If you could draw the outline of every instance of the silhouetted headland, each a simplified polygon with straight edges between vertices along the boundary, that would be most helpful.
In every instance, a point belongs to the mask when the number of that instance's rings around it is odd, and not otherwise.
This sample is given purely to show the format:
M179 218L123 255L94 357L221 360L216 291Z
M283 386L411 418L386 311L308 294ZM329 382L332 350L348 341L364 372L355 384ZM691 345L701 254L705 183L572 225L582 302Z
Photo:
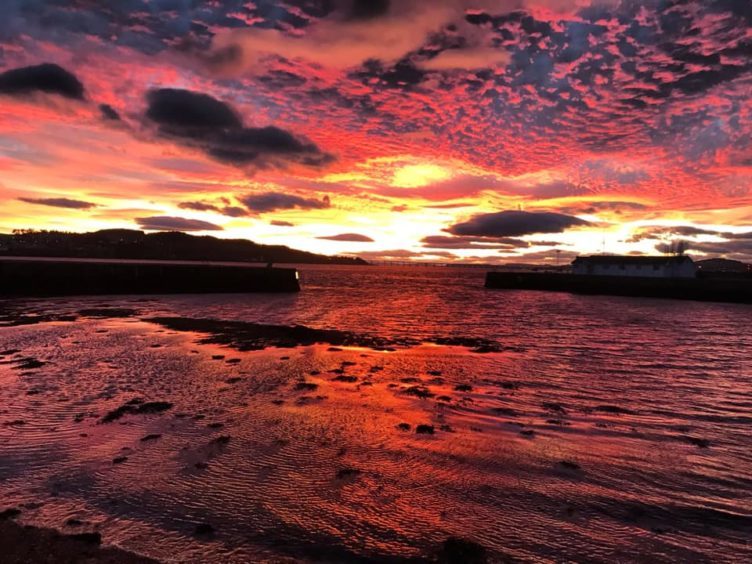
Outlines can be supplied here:
M168 260L261 263L335 264L366 265L366 261L353 257L329 256L306 252L279 245L263 245L244 239L220 239L209 236L195 236L180 232L160 232L148 234L138 230L118 229L108 229L89 233L70 233L54 231L40 231L26 230L16 231L12 235L0 234L0 255L50 257Z
M572 264L569 272L531 272L491 271L486 274L485 288L568 292L583 294L593 294L742 303L752 303L752 272L738 269L729 271L712 268L715 263L709 263L707 268L686 256L674 256L656 257L599 255L590 257L578 257Z

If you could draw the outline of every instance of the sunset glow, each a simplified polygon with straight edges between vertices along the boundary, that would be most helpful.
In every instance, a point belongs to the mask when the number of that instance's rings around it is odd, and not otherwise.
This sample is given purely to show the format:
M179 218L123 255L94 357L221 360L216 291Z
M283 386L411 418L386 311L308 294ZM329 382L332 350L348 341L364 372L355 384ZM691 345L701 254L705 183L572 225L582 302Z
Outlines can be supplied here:
M327 254L352 254L376 260L536 262L600 251L653 254L669 240L686 239L694 256L752 260L752 62L752 13L747 2L635 2L567 0L463 0L376 2L363 12L358 2L285 1L173 3L149 0L109 3L9 0L0 33L0 232L31 228L82 231L112 228L191 231L226 238L242 238Z

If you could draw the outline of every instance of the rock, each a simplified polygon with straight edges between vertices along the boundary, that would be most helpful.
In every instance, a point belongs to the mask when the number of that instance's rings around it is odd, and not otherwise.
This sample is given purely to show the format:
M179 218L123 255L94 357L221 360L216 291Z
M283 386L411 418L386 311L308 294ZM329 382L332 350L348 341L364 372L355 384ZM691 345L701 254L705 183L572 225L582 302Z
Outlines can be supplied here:
M453 388L457 391L465 392L469 392L473 390L472 386L468 384L459 384Z
M211 536L215 533L215 529L211 524L207 523L202 523L195 526L194 535L197 536Z
M426 373L432 376L440 376L442 375L442 371L438 370L430 370Z
M562 460L557 464L561 467L570 470L580 470L581 468L580 464L577 463L573 461L567 460Z
M242 379L241 377L230 377L225 380L225 383L230 384L234 384L239 382L243 380Z
M15 365L14 368L17 370L31 370L39 368L43 366L48 363L46 363L30 357L28 358L24 358L17 361L13 361Z
M228 364L235 365L233 364L238 364L242 361L241 360L240 358L230 358L232 359L227 359L226 362Z
M114 458L112 461L113 464L119 464L123 463L128 460L128 457L126 456L121 456Z
M707 439L689 436L684 438L690 443L700 448L708 448L711 444L709 440Z
M318 384L310 382L298 382L295 387L295 390L300 391L314 391L318 389Z
M224 424L220 422L214 422L207 424L207 427L211 429L219 429L224 427Z
M520 431L520 434L527 437L534 437L535 435L535 431L531 429L525 429Z
M545 402L541 405L545 410L562 414L566 414L567 412L565 408L557 403L549 402Z
M148 434L140 439L141 442L146 442L155 440L159 439L163 435L159 434Z
M17 508L8 508L0 512L0 521L14 519L21 514L21 510Z
M606 413L617 414L633 414L633 412L628 409L613 405L600 405L594 407L593 410L602 412Z
M172 408L174 404L164 401L144 402L139 398L134 398L127 403L107 413L101 420L102 423L108 423L119 419L127 414L152 414L161 412Z
M399 423L396 427L400 430L404 431L408 431L411 429L411 425L409 423L401 422L403 423Z
M343 468L338 471L336 475L337 479L340 480L351 478L353 478L361 474L361 470L353 468Z
M421 424L417 425L416 430L415 429L416 434L429 434L433 435L435 431L433 425L425 424Z
M213 360L223 360L225 357L225 355L217 354L219 355L212 355L211 358Z
M355 376L343 375L339 375L332 379L332 381L342 382L349 383L354 383L358 381L358 378Z
M400 382L405 383L418 383L422 381L419 378L415 377L406 377L400 379Z
M229 443L231 439L231 437L227 435L222 435L220 436L215 438L210 442L213 444L221 445L225 445Z
M403 393L421 398L422 399L434 397L434 394L428 388L421 386L412 386L402 391Z
M449 537L443 544L438 560L441 564L485 564L488 560L487 551L483 546L473 541L457 537Z
M19 419L18 419L2 423L5 426L22 426L26 424L25 420Z
M69 518L65 523L66 526L73 527L78 527L83 525L83 523L81 520L74 518Z
M79 533L70 535L66 535L68 538L86 543L87 544L100 545L102 541L101 534L98 532L88 532L86 533Z

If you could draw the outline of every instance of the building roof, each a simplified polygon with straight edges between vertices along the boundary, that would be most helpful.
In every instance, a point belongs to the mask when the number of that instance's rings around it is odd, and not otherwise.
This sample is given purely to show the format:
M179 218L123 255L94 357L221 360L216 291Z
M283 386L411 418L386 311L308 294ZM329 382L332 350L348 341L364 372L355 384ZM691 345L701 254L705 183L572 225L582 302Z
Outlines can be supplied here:
M684 255L678 256L631 256L609 255L595 255L593 256L577 257L572 263L573 265L582 263L595 264L641 265L662 265L683 264L687 262L693 263L692 259L688 256Z

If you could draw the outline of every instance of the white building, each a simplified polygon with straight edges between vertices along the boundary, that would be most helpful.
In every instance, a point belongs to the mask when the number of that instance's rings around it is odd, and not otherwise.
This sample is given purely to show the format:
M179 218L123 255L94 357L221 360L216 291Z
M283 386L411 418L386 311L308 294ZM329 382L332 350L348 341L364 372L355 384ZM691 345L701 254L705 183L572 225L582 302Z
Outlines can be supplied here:
M598 255L597 256L577 257L572 263L572 273L581 275L616 276L666 278L696 278L697 268L692 259L687 256L632 256Z

